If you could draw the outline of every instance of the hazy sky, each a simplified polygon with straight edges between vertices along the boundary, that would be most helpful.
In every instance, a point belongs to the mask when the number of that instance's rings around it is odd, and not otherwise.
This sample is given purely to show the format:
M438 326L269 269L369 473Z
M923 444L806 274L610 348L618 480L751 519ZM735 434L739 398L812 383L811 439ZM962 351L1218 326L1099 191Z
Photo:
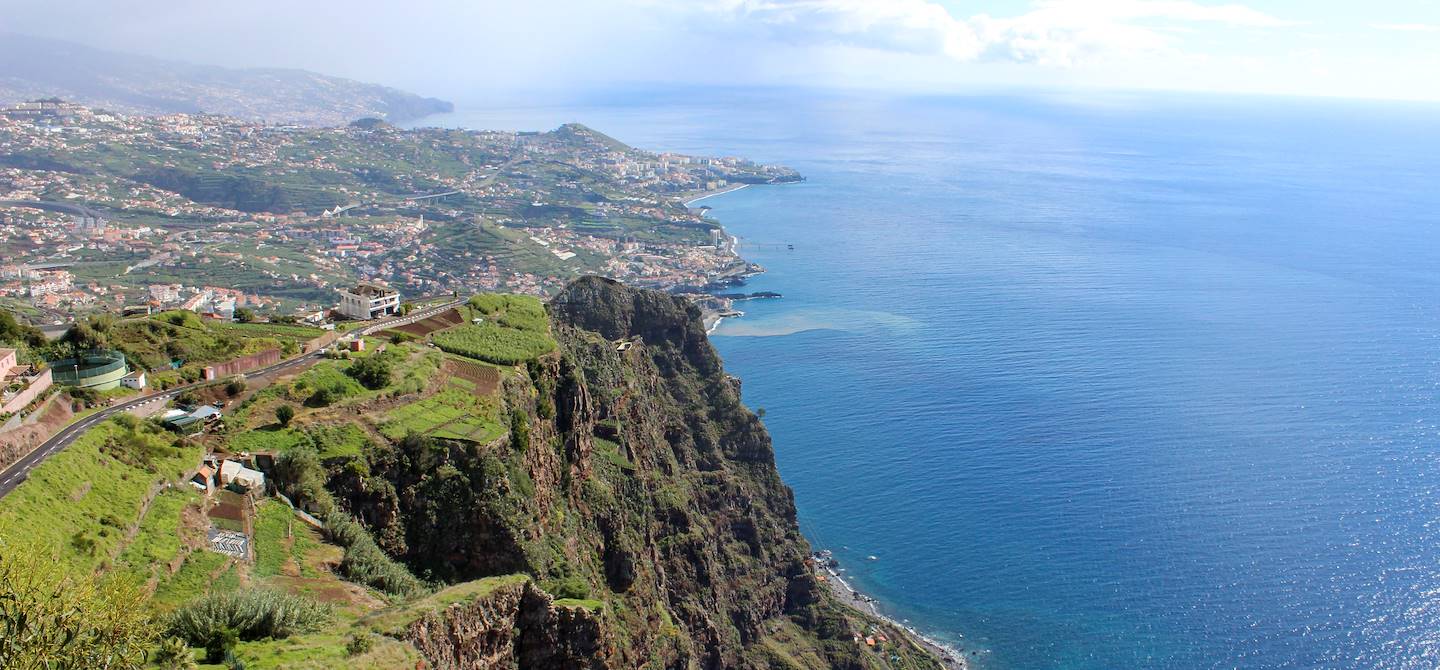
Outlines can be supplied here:
M374 0L0 0L0 29L70 39L103 47L221 65L302 67L460 100L515 94L585 92L645 84L809 85L946 92L1001 87L1169 89L1440 100L1440 0L1252 0L1232 3L1203 0L432 0L385 2Z

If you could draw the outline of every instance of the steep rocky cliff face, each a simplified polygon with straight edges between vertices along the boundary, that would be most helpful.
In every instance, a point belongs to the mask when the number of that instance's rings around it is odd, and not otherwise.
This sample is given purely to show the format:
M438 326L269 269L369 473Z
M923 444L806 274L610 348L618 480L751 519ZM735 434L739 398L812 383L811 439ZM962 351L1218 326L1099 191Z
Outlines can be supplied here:
M741 404L738 381L727 377L701 326L698 311L684 299L587 277L573 284L551 302L552 328L561 350L507 375L502 392L510 434L488 445L412 437L374 450L333 477L328 486L371 530L383 547L421 575L450 584L520 573L533 579L458 600L416 619L403 633L438 668L933 668L939 665L910 644L876 652L856 639L875 623L833 602L807 566L808 546L798 531L792 495L776 471L769 436L758 418Z

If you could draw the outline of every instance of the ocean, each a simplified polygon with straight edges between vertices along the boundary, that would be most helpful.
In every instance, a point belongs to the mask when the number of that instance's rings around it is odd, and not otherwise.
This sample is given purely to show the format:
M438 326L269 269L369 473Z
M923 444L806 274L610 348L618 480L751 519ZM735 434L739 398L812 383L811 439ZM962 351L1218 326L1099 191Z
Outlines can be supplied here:
M705 200L715 218L743 240L742 254L768 268L746 290L780 292L784 298L738 303L747 315L721 323L713 338L751 407L764 407L782 475L795 491L803 531L816 546L833 550L852 581L891 614L966 650L980 669L1249 668L1435 668L1440 659L1440 108L1414 104L1165 95L1001 95L958 97L851 95L779 90L721 90L619 95L569 106L496 109L472 106L427 124L538 130L577 120L645 149L742 156L794 166L809 178L804 184L755 187Z

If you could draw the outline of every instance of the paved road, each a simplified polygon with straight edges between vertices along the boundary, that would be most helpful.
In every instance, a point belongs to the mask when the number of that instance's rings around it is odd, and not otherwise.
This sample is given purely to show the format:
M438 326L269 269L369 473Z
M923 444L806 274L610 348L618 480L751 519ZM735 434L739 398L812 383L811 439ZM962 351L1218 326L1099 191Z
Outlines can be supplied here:
M47 458L67 447L91 428L118 413L143 405L155 402L167 402L185 390L212 383L205 381L172 388L161 393L152 394L107 407L65 427L41 445L0 473L0 498L6 496L16 487L27 479L30 472ZM413 312L408 317L392 317L361 328L355 331L362 335L369 335L389 327L396 321L412 318L426 318L461 304L464 300L457 300L445 304ZM267 367L244 373L245 378L261 377L301 365L320 356L321 352L317 351L291 358Z

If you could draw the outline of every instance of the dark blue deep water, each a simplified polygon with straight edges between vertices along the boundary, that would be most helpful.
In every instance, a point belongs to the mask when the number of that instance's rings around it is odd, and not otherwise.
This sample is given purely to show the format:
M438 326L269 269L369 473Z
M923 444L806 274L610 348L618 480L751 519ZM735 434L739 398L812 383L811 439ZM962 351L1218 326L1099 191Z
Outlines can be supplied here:
M1440 108L1363 103L1179 97L893 99L722 91L657 99L619 98L582 107L470 112L437 122L484 127L541 128L577 119L645 148L742 155L793 165L810 177L803 185L753 188L708 200L716 217L750 244L793 243L793 252L752 245L746 255L770 268L750 289L780 291L784 299L743 303L747 316L722 324L714 339L753 407L765 407L782 473L796 491L803 529L817 545L833 549L861 588L882 600L890 613L980 654L979 668L1440 668Z

